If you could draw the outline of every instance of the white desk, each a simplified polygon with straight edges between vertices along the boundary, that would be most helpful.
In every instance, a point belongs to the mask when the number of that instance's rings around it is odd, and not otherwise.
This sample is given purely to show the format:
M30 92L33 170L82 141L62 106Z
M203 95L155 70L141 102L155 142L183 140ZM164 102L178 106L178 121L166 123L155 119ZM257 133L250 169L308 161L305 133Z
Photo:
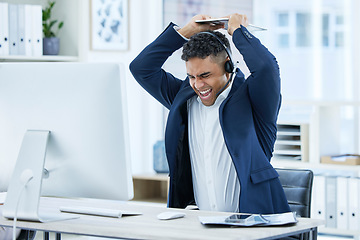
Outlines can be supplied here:
M84 199L80 200L72 199L42 198L41 203L40 211L56 212L59 206L84 206L105 208L118 209L137 212L141 212L144 214L137 216L128 216L120 218L111 218L82 215L77 219L46 223L18 221L17 226L24 229L28 229L40 231L103 237L114 238L147 239L248 239L276 239L282 237L304 232L311 232L316 239L318 226L324 224L323 220L300 218L296 225L281 227L255 227L251 228L217 227L208 227L201 224L198 219L198 216L231 215L230 213L175 209L177 211L182 211L187 214L184 218L165 221L163 220L158 220L156 216L161 212L172 210L161 206L137 202L122 202ZM7 220L0 215L0 226L12 226L12 221ZM1 212L2 206L0 206Z

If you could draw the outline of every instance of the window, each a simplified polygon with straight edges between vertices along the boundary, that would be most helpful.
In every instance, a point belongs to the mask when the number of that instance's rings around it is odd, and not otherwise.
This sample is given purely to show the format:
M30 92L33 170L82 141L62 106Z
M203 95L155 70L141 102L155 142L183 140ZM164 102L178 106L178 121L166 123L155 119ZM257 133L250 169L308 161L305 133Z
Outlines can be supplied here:
M281 34L279 34L278 37L278 43L279 47L284 48L288 48L290 44L289 34L283 33Z
M310 36L311 30L311 15L308 13L297 13L296 16L296 46L299 47L306 47L310 46L311 40Z
M329 30L330 32L329 24L330 26L330 15L328 14L323 14L322 19L322 46L327 47L329 47L330 34Z
M278 48L289 48L294 47L296 48L313 47L313 35L312 14L309 12L289 11L287 12L280 12L276 13L276 27L277 31L276 40ZM321 27L323 28L318 31L321 32L321 43L323 47L332 49L335 48L344 47L344 14L336 14L333 12L322 13L321 18Z
M286 27L289 26L289 14L287 13L280 13L278 16L278 26L282 27Z
M338 47L343 47L344 45L344 33L342 32L336 32L335 35L335 46Z
M289 48L290 46L290 36L289 32L290 22L290 17L288 12L279 12L277 15L277 26L278 30L277 41L279 47L282 48Z
M357 56L359 52L356 44L359 34L359 29L355 22L357 15L354 9L358 3L352 2L345 2L340 0L328 1L295 0L286 3L282 2L265 0L254 0L254 12L255 24L266 26L270 30L261 35L261 40L268 47L278 60L281 72L283 99L290 99L352 100L358 98L357 89L358 84L355 78L359 74L354 67L359 65Z
M344 16L342 15L337 15L335 18L335 30L334 34L335 42L335 47L339 48L340 47L344 47Z

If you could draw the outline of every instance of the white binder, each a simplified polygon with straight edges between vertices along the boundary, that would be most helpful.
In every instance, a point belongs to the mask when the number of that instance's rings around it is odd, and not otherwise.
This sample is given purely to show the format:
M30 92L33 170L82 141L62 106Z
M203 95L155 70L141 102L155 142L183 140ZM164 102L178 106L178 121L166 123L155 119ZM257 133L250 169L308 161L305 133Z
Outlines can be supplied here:
M348 195L349 191L348 190L348 177L337 177L337 212L336 216L337 220L337 228L340 229L344 230L348 229Z
M33 56L42 56L43 52L43 48L42 31L42 9L41 5L32 5L32 20L33 18L32 25L32 40L33 38L32 44L32 48Z
M314 175L312 197L312 213L311 217L314 218L321 219L325 220L325 216L326 211L325 206L326 203L325 198L325 187L326 179L324 175Z
M9 54L12 55L18 55L18 5L14 4L10 4L8 5L9 23Z
M4 55L4 49L3 51L4 45L4 35L3 31L4 25L3 12L4 4L0 2L0 56Z
M18 7L18 55L25 55L25 5L21 4L19 4Z
M25 55L27 56L31 56L33 55L32 50L32 6L30 5L25 5L25 32L24 36L25 40Z
M360 216L360 208L359 203L360 199L359 196L360 190L359 192L360 186L360 179L358 178L349 178L348 183L348 192L349 190L348 199L349 205L348 224L349 230L354 230L358 231L359 230L360 220L359 222Z
M336 206L337 208L337 191L336 187L337 181L337 177L335 176L327 176L326 179L326 221L325 226L329 228L334 228L338 227L336 225L337 221L336 219L337 211Z
M4 3L1 3L3 7L0 16L0 18L2 22L2 27L3 41L2 45L3 51L3 55L7 56L8 54L9 56L9 20L8 7L8 3Z

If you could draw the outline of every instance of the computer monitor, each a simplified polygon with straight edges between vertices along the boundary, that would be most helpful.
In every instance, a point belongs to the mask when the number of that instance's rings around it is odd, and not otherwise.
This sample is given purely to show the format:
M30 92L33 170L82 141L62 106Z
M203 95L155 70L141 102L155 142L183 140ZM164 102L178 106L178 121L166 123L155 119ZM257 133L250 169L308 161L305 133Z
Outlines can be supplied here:
M7 190L23 140L28 141L24 137L28 130L35 130L46 135L42 139L47 142L41 191L43 196L79 197L120 200L130 200L133 196L133 186L130 167L129 143L127 121L124 71L124 67L118 64L102 63L0 63L0 192ZM30 142L36 142L35 138L30 138Z

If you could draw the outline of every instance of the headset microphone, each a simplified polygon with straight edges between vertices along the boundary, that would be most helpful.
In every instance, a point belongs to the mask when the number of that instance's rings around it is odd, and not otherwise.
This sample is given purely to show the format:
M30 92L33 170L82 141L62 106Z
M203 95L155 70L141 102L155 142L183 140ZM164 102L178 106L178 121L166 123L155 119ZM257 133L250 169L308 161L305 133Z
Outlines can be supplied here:
M230 76L223 88L221 88L221 90L215 95L217 96L222 93L222 92L228 85L232 79L233 77L233 75L235 71L233 71Z

